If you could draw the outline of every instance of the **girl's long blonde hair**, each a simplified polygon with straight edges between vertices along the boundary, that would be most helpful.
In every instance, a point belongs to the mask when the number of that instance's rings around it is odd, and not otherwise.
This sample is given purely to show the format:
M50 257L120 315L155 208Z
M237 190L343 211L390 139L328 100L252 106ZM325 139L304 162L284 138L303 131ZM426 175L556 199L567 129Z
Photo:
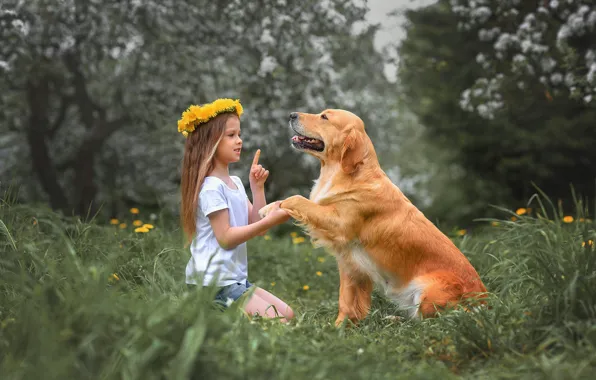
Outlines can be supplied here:
M219 143L223 137L225 132L227 121L232 117L237 117L236 114L228 112L219 115L207 122L197 127L195 131L191 132L186 139L181 178L181 223L186 239L187 245L190 244L196 232L196 220L199 204L198 196L205 177L213 170L214 166L213 160Z

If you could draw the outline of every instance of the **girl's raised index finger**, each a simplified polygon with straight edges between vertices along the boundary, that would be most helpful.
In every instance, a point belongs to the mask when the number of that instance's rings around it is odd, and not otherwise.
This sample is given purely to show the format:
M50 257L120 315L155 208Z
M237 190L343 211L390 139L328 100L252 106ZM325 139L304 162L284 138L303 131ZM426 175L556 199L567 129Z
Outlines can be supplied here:
M255 156L254 156L252 164L253 166L258 164L259 159L261 151L259 148L255 153Z

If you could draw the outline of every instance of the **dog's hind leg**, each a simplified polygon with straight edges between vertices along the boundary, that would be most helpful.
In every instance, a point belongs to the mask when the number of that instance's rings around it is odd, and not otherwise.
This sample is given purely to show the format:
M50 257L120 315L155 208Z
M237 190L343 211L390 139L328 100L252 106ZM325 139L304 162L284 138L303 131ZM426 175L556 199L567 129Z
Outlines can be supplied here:
M355 271L347 265L339 263L340 284L339 299L339 312L335 323L337 327L342 324L346 318L355 323L365 318L369 313L371 302L371 296L373 288L373 283L368 275Z
M437 313L457 306L462 300L464 293L464 287L461 281L455 276L449 273L431 273L416 280L427 284L423 290L420 299L419 313L424 318L435 317Z

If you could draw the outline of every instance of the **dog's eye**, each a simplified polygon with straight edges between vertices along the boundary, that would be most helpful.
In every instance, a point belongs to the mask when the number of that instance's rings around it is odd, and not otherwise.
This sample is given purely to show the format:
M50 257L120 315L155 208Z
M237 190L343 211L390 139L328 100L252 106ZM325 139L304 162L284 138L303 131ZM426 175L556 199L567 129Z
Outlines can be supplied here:
M322 114L321 117L322 119L327 120L328 120L327 116L324 114Z

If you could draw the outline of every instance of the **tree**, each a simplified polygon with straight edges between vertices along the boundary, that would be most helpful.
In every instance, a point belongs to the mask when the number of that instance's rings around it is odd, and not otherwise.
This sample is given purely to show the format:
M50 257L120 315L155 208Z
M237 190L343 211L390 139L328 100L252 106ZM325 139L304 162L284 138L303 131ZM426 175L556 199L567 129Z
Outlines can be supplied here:
M0 127L7 137L0 145L0 159L6 158L7 168L0 175L24 175L23 163L30 159L39 184L53 208L84 215L98 203L127 201L142 202L176 202L178 172L184 138L175 132L176 122L187 105L207 102L218 97L241 98L246 110L242 123L246 133L245 146L249 152L259 146L264 150L263 160L272 170L271 192L274 197L309 186L313 177L313 164L299 154L288 154L289 131L284 128L289 112L299 109L315 112L328 106L332 98L339 107L365 89L384 85L379 74L374 81L342 83L350 75L342 71L363 48L354 43L342 46L345 41L358 40L371 47L373 35L369 28L354 36L351 26L363 20L366 10L362 5L336 0L323 3L312 0L300 3L265 0L251 2L192 0L102 2L95 0L53 2L42 0L22 1L8 0L0 11L2 45L0 49L1 85L11 90L0 94ZM382 60L378 53L368 51L367 67L358 67L364 72L377 68Z
M476 60L482 68L483 72L472 87L465 90L462 95L462 108L477 113L486 118L494 118L494 114L504 106L502 89L510 82L522 90L538 80L547 97L558 96L568 96L592 107L596 107L596 46L596 7L592 0L571 0L567 1L549 0L531 1L511 0L501 1L479 0L474 1L460 0L450 0L451 10L458 16L458 26L460 30L473 32L484 45L492 45L492 49L477 53Z
M554 197L570 198L569 184L573 184L584 196L594 195L593 183L596 155L591 147L596 141L596 134L593 127L594 109L584 102L559 94L548 88L535 76L520 68L511 55L497 66L504 69L493 77L487 75L486 57L494 52L494 46L477 37L489 32L462 25L461 12L453 8L454 2L440 1L435 5L408 13L408 35L399 49L401 61L399 74L402 93L414 113L425 127L427 138L457 154L457 160L466 174L467 181L483 185L469 189L467 199L482 200L492 203L522 205L535 191L532 182ZM486 95L482 102L474 103L474 112L470 112L468 98L481 98ZM510 21L501 20L504 24L491 24L504 31ZM506 6L505 2L490 2L493 7ZM556 39L547 40L551 49L556 47ZM476 11L476 17L487 17L485 11Z

